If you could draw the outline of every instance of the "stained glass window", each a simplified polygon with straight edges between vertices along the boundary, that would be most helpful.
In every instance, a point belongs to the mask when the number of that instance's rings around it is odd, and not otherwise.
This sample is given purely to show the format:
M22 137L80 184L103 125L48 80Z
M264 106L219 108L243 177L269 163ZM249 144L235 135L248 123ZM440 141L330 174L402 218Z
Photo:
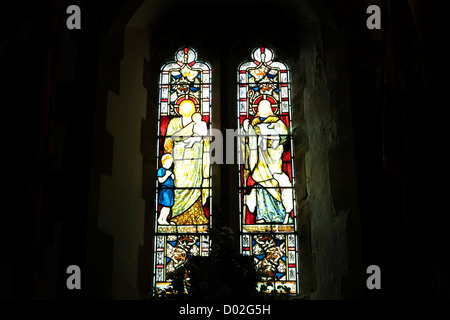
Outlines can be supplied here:
M212 221L211 203L212 199L211 190L210 140L207 135L211 122L211 69L208 63L197 60L197 53L193 48L183 47L175 53L175 61L166 63L161 69L159 84L159 97L156 190L154 258L154 286L158 292L170 287L171 280L169 274L182 265L193 256L208 256L210 248L209 232Z
M297 236L294 184L294 158L291 133L292 121L290 94L290 78L288 66L283 62L275 60L274 53L271 49L262 46L253 50L250 60L243 62L239 67L237 73L237 116L241 137L239 151L241 155L239 165L239 185L241 254L248 256L252 256L257 266L265 274L259 285L274 285L277 290L298 294Z

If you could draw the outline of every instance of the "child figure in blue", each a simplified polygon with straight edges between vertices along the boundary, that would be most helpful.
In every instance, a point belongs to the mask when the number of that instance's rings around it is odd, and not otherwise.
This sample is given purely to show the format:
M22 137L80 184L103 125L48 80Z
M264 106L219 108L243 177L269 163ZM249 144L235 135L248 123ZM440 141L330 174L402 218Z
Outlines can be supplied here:
M161 209L159 218L158 219L158 223L161 225L168 225L169 223L167 220L171 210L171 208L174 204L174 182L175 176L170 169L173 163L173 157L169 154L164 154L161 159L162 167L158 169L157 173L157 177L161 187L159 191L159 204L163 206ZM174 225L174 222L170 222L170 224Z

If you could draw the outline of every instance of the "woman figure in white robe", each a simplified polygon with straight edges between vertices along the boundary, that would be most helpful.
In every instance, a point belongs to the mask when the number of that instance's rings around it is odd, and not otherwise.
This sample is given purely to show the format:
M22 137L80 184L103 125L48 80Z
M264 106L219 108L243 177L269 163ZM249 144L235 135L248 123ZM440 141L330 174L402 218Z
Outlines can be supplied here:
M251 213L256 213L256 223L270 223L274 222L287 224L293 207L292 184L287 174L282 171L282 157L284 149L284 144L287 140L288 128L281 119L273 114L272 107L268 100L263 100L259 103L257 113L251 124L249 119L243 120L243 130L249 136L246 148L247 155L246 163L246 167L255 183L249 195L245 196L245 203Z
M210 220L206 217L203 206L206 202L209 195L209 176L210 172L209 139L205 137L194 136L194 125L199 125L204 128L207 124L194 115L195 123L192 118L195 112L195 104L190 100L186 99L180 103L179 109L180 117L174 118L168 124L164 146L165 153L171 153L174 159L173 172L175 176L174 203L170 220L178 225L196 225L207 224Z

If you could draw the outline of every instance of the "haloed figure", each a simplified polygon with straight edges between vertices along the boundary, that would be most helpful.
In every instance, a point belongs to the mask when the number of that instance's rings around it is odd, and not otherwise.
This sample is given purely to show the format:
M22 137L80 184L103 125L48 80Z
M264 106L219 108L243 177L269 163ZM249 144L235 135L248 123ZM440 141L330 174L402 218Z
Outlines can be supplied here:
M174 182L175 176L170 169L173 163L173 159L171 154L164 154L161 159L162 167L158 169L157 176L161 187L159 191L159 204L162 205L158 222L161 225L168 225L169 223L167 219L170 213L171 209L174 204ZM172 221L170 224L174 224Z
M248 156L246 167L250 169L250 174L255 183L250 194L245 196L245 202L251 213L256 212L256 223L269 223L274 222L287 224L289 221L290 213L293 209L292 184L287 174L283 172L282 157L284 149L284 145L287 139L288 129L284 122L277 116L273 114L271 103L267 100L263 100L259 103L257 113L253 121L245 119L243 123L243 130L249 134L249 140L246 147Z
M196 113L194 104L191 100L187 99L180 103L179 108L180 116L172 118L167 127L166 138L164 144L164 151L173 155L174 164L173 169L175 176L174 202L170 221L178 225L196 225L207 224L209 220L206 215L204 210L204 206L209 196L209 180L210 168L209 145L208 137L201 137L205 132L201 128L206 129L204 121L201 120L200 114L194 115ZM197 128L200 133L197 137Z

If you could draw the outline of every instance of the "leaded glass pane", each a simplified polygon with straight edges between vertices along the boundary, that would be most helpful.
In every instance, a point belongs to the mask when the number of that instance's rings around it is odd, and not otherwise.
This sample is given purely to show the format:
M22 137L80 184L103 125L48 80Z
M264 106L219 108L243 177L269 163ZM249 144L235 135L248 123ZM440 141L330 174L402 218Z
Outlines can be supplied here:
M211 201L211 189L210 140L207 133L210 128L211 102L211 70L207 62L197 61L197 53L193 48L185 47L176 52L175 61L166 63L161 70L159 89L158 133L157 154L157 168L155 220L155 257L154 285L159 292L170 285L171 280L169 275L193 256L209 256L209 233L212 218Z
M294 187L293 153L292 144L289 70L286 64L280 61L274 61L274 53L270 48L258 47L251 54L252 60L241 63L237 73L238 84L237 118L242 139L238 147L241 155L239 166L239 185L241 248L242 255L253 256L257 267L264 271L264 277L259 285L271 283L283 286L292 293L298 293L297 243L296 238L297 231Z

